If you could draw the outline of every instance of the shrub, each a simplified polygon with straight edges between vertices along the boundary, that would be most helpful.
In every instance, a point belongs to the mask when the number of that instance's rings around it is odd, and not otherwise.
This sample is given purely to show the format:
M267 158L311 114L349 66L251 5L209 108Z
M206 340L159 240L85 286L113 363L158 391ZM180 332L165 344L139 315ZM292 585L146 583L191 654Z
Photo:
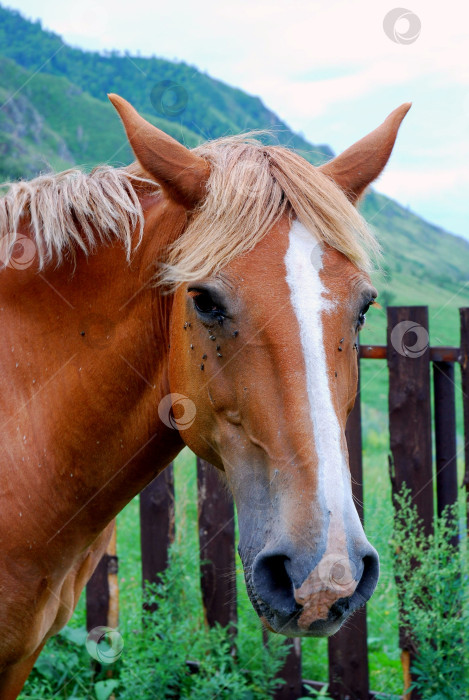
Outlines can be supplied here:
M458 534L457 506L446 509L441 518L435 519L433 533L426 537L423 531L423 524L412 505L409 491L405 489L396 500L398 509L396 518L393 545L395 570L400 606L401 621L407 629L415 654L411 669L413 682L411 688L417 689L423 700L451 700L467 696L469 685L469 666L467 657L469 640L469 604L466 542L461 539L459 548L451 544L451 539Z
M126 647L121 659L120 684L114 695L120 700L143 700L155 698L188 698L202 700L215 696L219 699L260 700L272 697L273 691L282 682L274 677L282 666L288 650L282 638L271 636L267 648L262 643L262 635L259 627L257 639L253 634L234 642L228 630L220 627L208 629L193 609L193 601L188 586L198 585L198 581L187 577L177 541L171 548L169 566L158 585L148 586L145 594L147 605L157 605L155 612L146 612L143 625L140 616L126 623L128 632L124 634ZM194 662L189 669L188 660Z

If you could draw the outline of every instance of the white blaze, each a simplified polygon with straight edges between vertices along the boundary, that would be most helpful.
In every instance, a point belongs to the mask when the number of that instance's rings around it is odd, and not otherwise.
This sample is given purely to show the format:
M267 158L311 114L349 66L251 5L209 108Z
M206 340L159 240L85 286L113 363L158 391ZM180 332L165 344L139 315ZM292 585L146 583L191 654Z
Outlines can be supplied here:
M324 313L333 308L333 304L323 296L326 290L320 278L320 271L322 267L322 255L318 243L313 236L299 221L295 220L292 225L289 236L289 245L285 259L287 274L286 279L291 292L291 301L299 324L301 341L306 369L306 378L315 448L318 460L318 470L319 498L333 518L331 530L343 529L343 515L346 507L350 518L353 510L358 521L358 515L351 499L351 491L346 460L341 443L341 431L332 400L324 345L323 324Z

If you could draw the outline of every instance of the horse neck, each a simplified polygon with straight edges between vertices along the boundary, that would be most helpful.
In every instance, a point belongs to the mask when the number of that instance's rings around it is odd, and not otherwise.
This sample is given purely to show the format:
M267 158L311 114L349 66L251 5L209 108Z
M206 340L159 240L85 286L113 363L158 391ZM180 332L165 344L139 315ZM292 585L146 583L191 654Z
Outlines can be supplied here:
M0 285L0 298L6 335L0 351L0 362L5 369L0 379L4 440L9 446L5 474L13 474L22 465L22 490L25 482L39 484L35 493L30 492L30 514L44 509L44 492L53 512L50 536L69 545L77 532L91 540L177 453L183 445L178 433L162 423L158 416L158 403L169 391L167 365L172 297L160 295L150 283L154 271L148 263L157 259L159 246L169 237L168 231L158 243L158 224L161 219L154 207L150 207L143 240L130 265L120 244L103 248L88 258L78 257L75 272L64 266L58 269L51 267L41 273L5 270ZM20 506L24 494L17 492L12 508Z

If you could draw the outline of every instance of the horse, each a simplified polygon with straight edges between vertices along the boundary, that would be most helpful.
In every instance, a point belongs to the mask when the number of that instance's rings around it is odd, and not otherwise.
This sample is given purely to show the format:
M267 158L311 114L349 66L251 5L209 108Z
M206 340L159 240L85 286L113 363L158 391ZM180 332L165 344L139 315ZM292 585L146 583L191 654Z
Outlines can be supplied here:
M357 335L377 294L368 277L377 243L355 206L360 196L385 167L409 103L395 110L378 128L326 164L316 168L290 150L243 135L212 141L190 150L148 122L122 97L110 95L137 160L125 168L102 166L87 174L77 169L13 183L0 200L0 306L2 337L0 346L1 504L0 696L5 700L16 699L47 639L65 625L107 545L116 514L170 463L185 445L220 471L234 497L239 521L239 550L251 604L268 630L291 636L330 636L373 594L379 575L378 555L366 538L352 498L344 428L355 399L357 380Z

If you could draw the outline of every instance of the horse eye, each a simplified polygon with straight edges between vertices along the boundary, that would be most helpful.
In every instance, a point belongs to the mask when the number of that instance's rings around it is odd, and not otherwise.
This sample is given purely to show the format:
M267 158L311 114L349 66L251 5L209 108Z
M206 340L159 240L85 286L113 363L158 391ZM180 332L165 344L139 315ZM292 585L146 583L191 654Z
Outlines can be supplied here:
M366 322L366 314L368 311L370 307L374 302L374 299L372 299L364 306L360 312L358 319L357 327L358 331L362 329Z
M194 307L196 311L203 315L213 315L217 316L223 314L223 312L214 300L209 292L205 290L190 289L188 292L193 301Z

